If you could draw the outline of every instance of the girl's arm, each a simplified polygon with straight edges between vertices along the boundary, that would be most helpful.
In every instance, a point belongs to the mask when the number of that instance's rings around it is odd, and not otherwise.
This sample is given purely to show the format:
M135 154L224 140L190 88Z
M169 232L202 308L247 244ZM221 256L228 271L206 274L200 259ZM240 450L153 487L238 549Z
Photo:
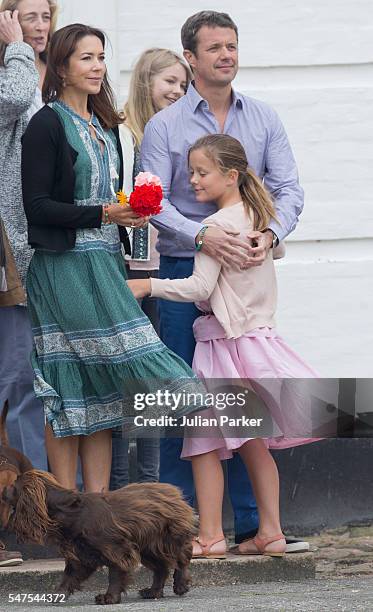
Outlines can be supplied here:
M207 300L211 295L217 283L221 268L221 263L200 251L196 253L193 272L192 276L182 279L157 279L131 280L126 282L136 298L141 298L149 295L173 301L186 302L197 302Z
M21 41L10 43L7 47L4 59L4 68L0 69L0 126L4 127L16 121L32 104L39 78L35 65L33 49L27 44Z

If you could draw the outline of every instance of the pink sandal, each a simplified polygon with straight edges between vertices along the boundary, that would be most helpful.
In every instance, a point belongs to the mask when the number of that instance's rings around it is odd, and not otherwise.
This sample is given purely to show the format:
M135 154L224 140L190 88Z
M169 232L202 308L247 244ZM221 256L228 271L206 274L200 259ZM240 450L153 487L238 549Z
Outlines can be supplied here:
M239 545L231 548L229 552L236 555L248 556L253 555L261 555L275 557L283 557L285 553L285 549L283 552L273 552L265 550L268 545L272 543L280 540L285 539L284 534L279 534L269 537L263 538L257 535L253 539L245 540L241 543L249 542L253 542L257 549L257 551L243 552L239 550Z
M215 559L225 559L226 555L227 547L225 539L218 540L208 545L204 544L200 541L199 537L193 538L193 552L192 559L202 559L206 558ZM195 551L194 543L197 543L201 551Z

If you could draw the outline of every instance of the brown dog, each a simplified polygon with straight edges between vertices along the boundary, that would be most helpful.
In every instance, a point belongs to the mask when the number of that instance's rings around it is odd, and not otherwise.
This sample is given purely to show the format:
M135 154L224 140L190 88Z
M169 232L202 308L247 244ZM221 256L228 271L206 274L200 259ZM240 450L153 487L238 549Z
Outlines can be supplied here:
M6 526L9 520L9 516L12 510L10 506L1 500L2 491L7 487L13 484L19 475L34 468L28 458L16 449L10 447L5 424L8 411L8 403L6 400L0 419L0 525ZM12 552L4 550L6 546L0 541L0 566L8 566L22 564L22 557L21 553L12 551Z
M164 585L171 569L173 569L173 590L178 595L183 595L189 590L190 582L189 564L192 556L192 540L195 533L195 524L193 511L183 499L179 490L172 485L156 483L132 484L115 491L103 494L95 493L81 493L61 487L52 475L44 471L32 470L21 475L12 486L4 490L3 499L15 509L9 523L19 540L41 543L49 542L58 545L66 562L63 579L56 592L71 594L99 567L106 565L109 569L109 585L106 593L95 596L98 604L115 604L121 602L121 593L125 592L133 570L141 563L153 572L153 582L151 587L140 591L142 598L154 599L162 597Z
M18 476L29 470L34 469L28 458L19 451L10 447L5 424L8 411L8 401L6 401L0 418L0 495L5 487L9 486L14 483ZM0 503L0 518L1 524L6 525L8 521L9 507L4 503Z

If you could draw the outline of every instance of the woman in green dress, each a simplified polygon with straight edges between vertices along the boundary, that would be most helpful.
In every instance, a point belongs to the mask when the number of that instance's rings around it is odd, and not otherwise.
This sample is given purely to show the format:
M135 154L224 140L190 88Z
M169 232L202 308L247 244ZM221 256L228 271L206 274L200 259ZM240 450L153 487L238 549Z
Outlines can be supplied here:
M75 23L56 32L51 40L43 97L47 105L34 116L24 136L22 166L24 202L29 228L29 240L35 251L28 273L27 286L35 345L33 360L36 394L43 399L46 422L46 445L51 470L62 485L75 488L78 454L81 459L85 491L102 491L108 488L111 459L111 429L123 425L133 406L133 393L167 389L172 392L204 391L188 366L163 345L127 287L125 269L119 239L118 226L142 227L147 221L130 209L113 204L123 173L117 126L122 120L115 110L112 93L107 81L104 51L105 39L102 31ZM153 416L167 413L171 409L157 405L153 410ZM179 415L190 408L184 405Z

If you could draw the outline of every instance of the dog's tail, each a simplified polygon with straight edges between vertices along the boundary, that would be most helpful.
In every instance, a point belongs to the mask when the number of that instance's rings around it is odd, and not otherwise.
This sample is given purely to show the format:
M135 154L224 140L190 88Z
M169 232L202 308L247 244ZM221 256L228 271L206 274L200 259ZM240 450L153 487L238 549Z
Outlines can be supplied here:
M6 420L8 412L9 406L8 400L6 400L4 404L0 419L0 444L4 446L9 446L9 441L6 429Z

